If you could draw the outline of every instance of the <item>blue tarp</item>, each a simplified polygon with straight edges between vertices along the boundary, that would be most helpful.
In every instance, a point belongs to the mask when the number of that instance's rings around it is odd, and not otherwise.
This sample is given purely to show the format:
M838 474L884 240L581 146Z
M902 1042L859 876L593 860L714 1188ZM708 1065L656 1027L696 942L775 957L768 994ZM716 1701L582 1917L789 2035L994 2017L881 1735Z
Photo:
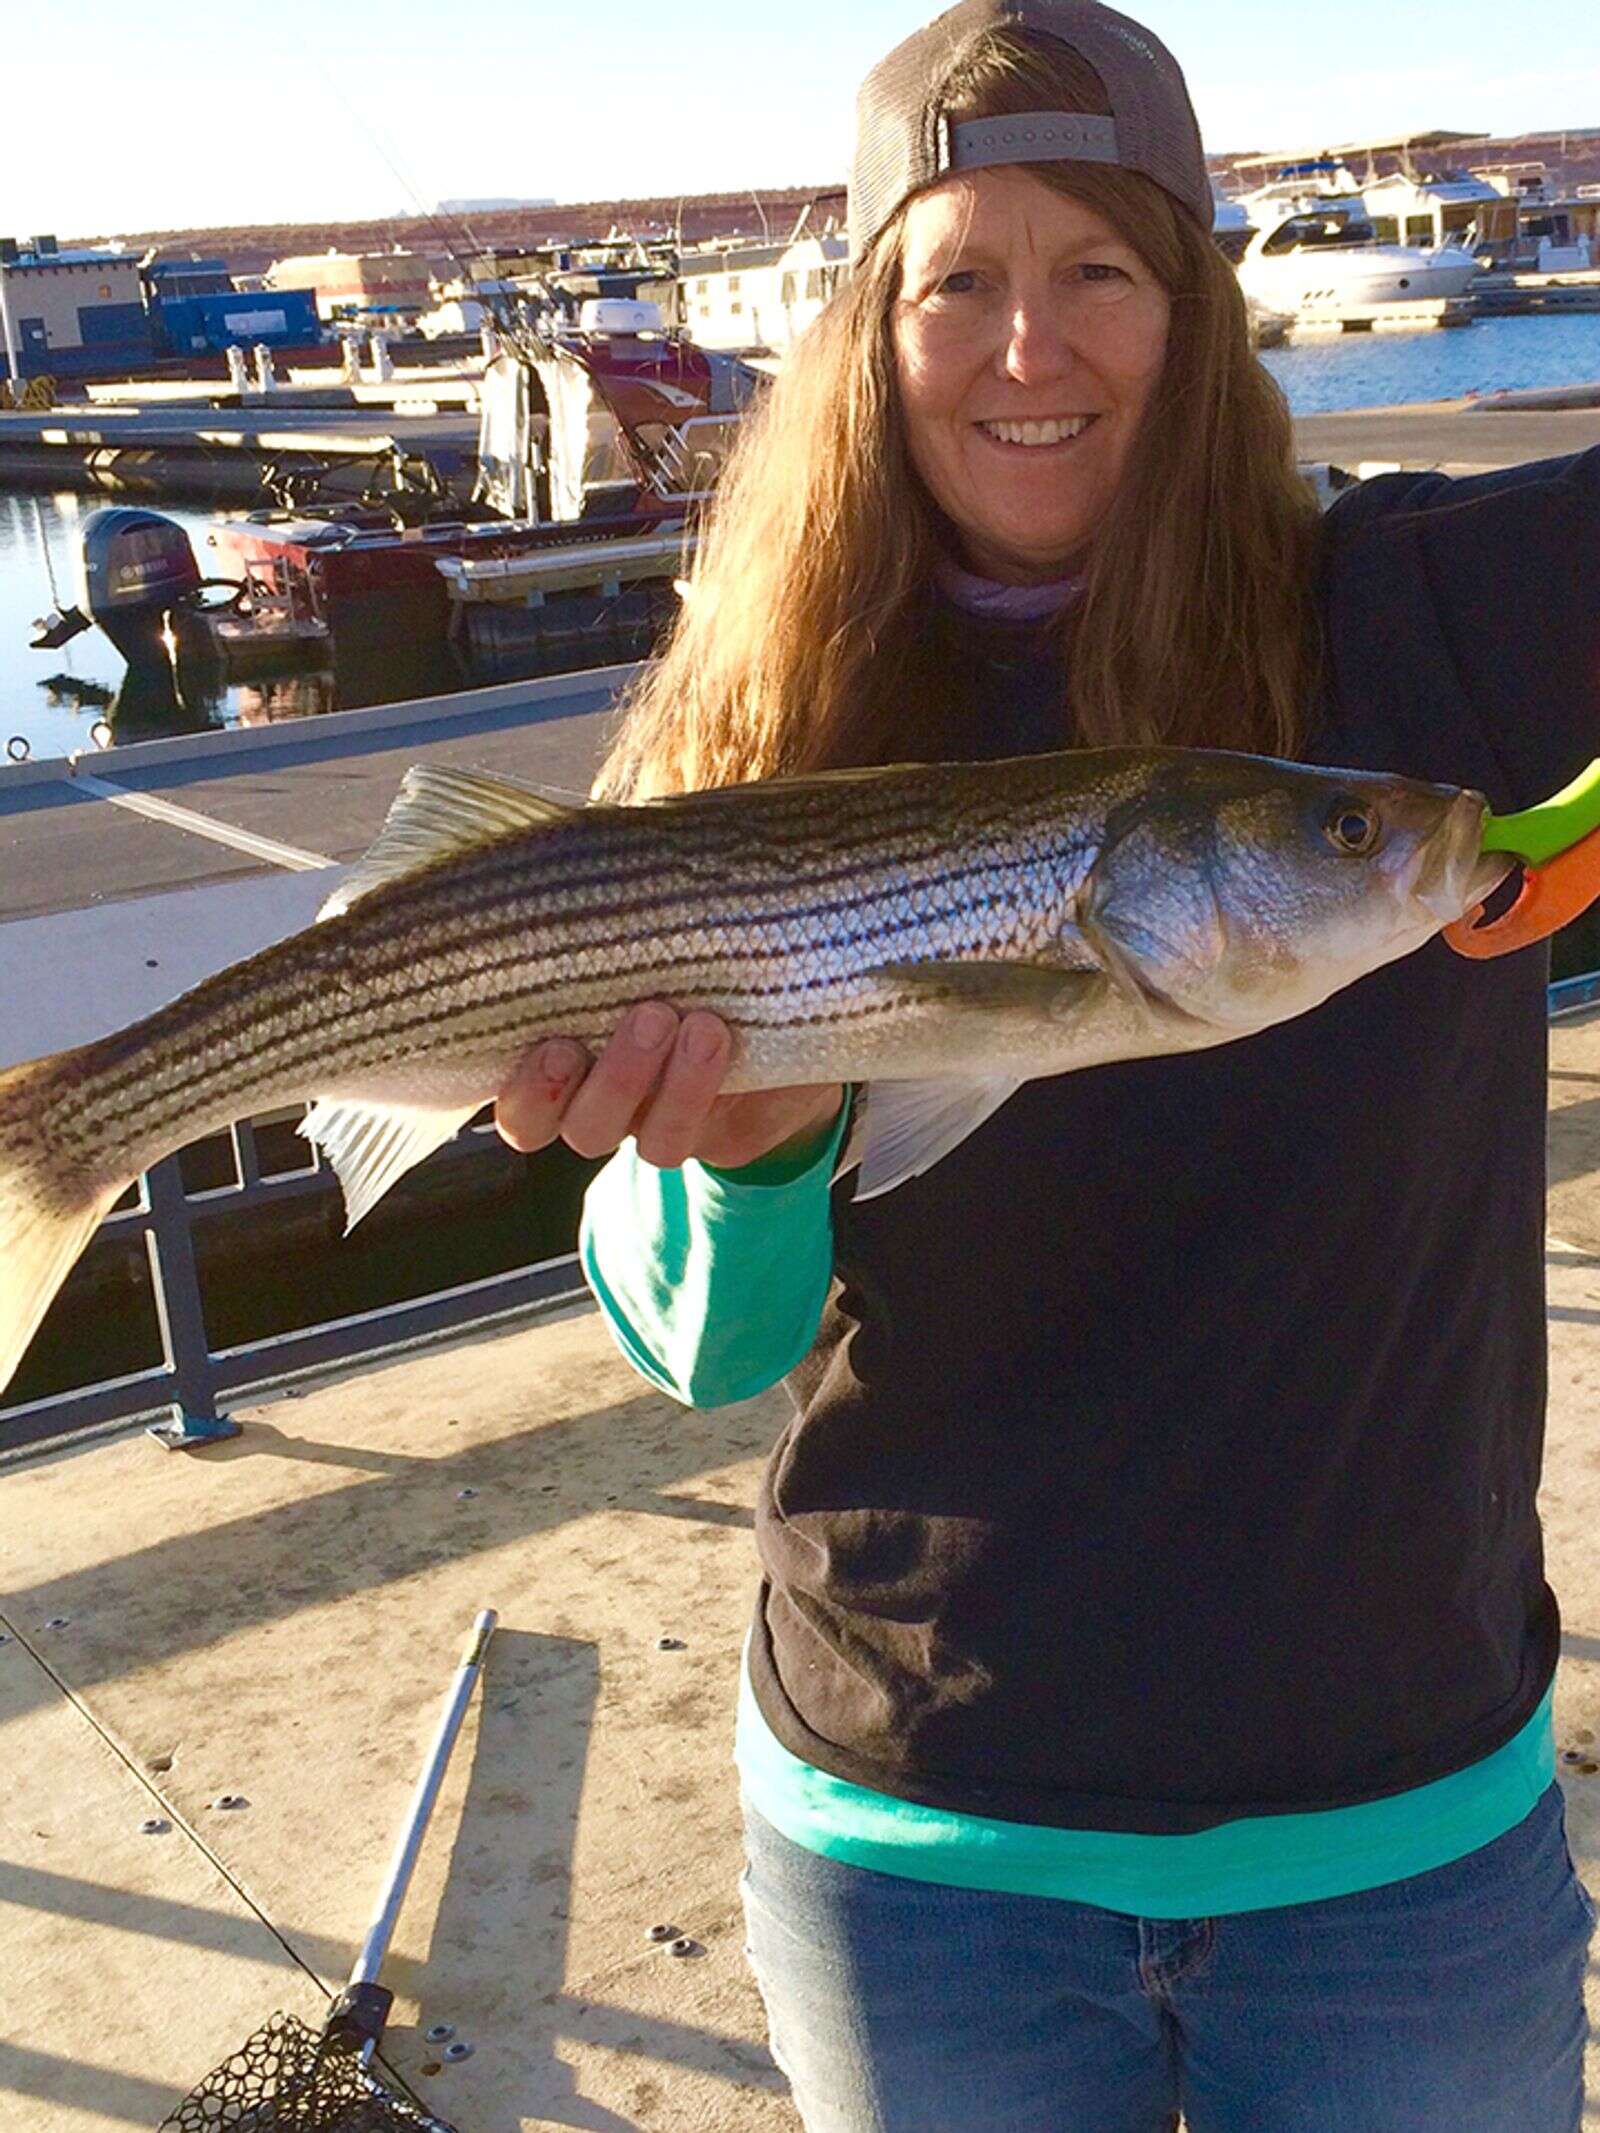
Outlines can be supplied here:
M230 292L178 298L155 296L151 307L159 342L171 354L217 352L232 346L307 347L322 339L314 292L306 290L273 290L253 292Z

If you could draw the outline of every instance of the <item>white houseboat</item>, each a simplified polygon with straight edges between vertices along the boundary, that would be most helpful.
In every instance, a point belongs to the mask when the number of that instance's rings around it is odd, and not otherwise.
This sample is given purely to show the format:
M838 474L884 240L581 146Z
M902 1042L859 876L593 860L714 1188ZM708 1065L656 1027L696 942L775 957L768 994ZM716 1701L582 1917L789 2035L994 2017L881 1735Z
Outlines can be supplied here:
M678 322L699 345L733 352L783 354L818 315L849 273L847 238L842 230L830 229L817 233L798 232L789 242L742 244L685 251L679 259Z

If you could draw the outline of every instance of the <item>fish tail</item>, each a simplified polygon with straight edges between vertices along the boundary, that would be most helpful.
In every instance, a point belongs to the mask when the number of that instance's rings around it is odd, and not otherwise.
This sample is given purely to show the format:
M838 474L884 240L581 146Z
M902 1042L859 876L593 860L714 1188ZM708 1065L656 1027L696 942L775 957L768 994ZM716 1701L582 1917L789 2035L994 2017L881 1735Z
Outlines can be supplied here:
M129 1181L107 1185L75 1183L71 1166L52 1150L49 1125L52 1102L59 1087L57 1057L0 1071L0 1395L9 1383L62 1284L99 1223Z

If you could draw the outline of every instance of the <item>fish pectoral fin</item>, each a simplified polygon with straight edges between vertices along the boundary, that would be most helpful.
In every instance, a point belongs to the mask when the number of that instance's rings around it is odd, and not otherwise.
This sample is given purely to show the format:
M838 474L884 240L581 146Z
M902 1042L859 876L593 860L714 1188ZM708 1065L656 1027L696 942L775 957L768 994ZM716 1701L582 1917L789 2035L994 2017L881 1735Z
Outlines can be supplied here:
M869 1083L858 1104L849 1143L840 1164L841 1172L859 1161L858 1200L873 1197L926 1172L987 1120L1014 1093L1024 1077L1004 1073ZM880 980L948 1012L981 1014L993 1023L1020 1016L1036 1024L1075 1016L1104 994L1108 982L1103 971L995 961L888 965L873 973Z
M850 1143L840 1164L841 1172L857 1160L861 1165L854 1198L869 1199L926 1172L987 1120L1021 1085L1020 1077L1000 1076L986 1078L871 1082L857 1103Z
M314 1103L298 1130L330 1161L341 1184L346 1210L346 1236L404 1174L449 1140L482 1108L477 1104L451 1111L392 1104L382 1105L337 1099Z
M936 1002L958 1012L970 1010L990 1015L1023 1013L1058 1020L1074 1016L1107 986L1104 970L995 960L991 961L937 961L883 966L871 975L909 990L928 1004Z
M409 768L378 837L318 912L319 920L333 917L373 890L443 857L464 852L506 832L557 826L582 810L513 781L444 766L418 765Z

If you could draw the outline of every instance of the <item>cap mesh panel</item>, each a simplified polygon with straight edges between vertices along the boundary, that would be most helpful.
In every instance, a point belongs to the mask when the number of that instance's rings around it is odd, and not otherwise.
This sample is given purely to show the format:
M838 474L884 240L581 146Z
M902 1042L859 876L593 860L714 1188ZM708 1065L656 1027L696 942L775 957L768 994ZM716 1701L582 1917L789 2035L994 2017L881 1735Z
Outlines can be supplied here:
M905 40L869 73L857 98L857 149L849 192L851 258L859 260L905 199L944 174L938 93L957 62L981 35L999 28L1025 28L1053 36L1076 51L1101 77L1116 125L1120 167L1143 172L1175 197L1210 232L1213 216L1211 188L1197 125L1180 68L1161 42L1141 25L1093 0L965 0Z

